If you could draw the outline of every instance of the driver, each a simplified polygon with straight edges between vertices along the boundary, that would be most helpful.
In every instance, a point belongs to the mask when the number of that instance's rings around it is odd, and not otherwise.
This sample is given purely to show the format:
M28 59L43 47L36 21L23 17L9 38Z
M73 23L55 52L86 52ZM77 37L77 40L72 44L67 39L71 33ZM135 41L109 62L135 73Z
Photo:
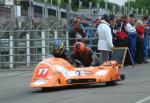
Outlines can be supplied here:
M62 58L66 60L67 60L67 56L66 52L67 52L65 48L64 42L61 40L54 40L53 44L53 48L51 52L53 56L58 58Z
M84 45L82 42L76 42L73 47L72 58L75 59L79 60L85 67L92 66L90 65L95 66L99 65L99 60L97 56L96 57L96 53L95 55L92 50Z

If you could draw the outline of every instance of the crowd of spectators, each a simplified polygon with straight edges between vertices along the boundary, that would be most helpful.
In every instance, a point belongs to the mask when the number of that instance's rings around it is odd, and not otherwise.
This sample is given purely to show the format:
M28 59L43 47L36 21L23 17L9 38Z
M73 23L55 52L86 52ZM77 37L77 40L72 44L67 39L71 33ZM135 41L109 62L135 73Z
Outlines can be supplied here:
M81 17L75 17L71 20L70 24L67 29L68 29L70 41L70 46L73 46L74 43L78 41L85 43L86 43L86 39L88 38L88 40L92 40L92 44L91 46L92 50L96 52L100 52L100 59L104 58L103 59L105 60L109 58L109 56L108 56L115 46L116 47L128 47L134 64L138 63L139 64L148 62L148 56L150 56L150 47L149 43L150 39L150 21L148 16L146 15L140 18L136 18L134 14L126 15L119 17L112 14L109 15L105 14L103 15L95 18ZM96 49L94 46L92 45L96 45Z

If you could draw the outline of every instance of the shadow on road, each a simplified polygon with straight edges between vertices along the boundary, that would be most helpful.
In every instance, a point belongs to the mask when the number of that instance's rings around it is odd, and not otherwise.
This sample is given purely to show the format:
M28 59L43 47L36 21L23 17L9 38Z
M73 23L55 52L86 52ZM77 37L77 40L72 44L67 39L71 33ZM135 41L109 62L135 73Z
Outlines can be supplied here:
M80 89L80 90L83 89L81 90L86 89L100 88L106 88L115 87L113 86L106 86L105 83L100 83L98 84L90 84L86 85L88 84L84 85L86 84L82 85L78 85L70 86L62 87L48 88L35 89L34 91L34 89L30 92L33 93L43 93L52 92L56 92L64 90L68 91L66 90ZM119 83L116 85L114 86L119 86L123 84Z

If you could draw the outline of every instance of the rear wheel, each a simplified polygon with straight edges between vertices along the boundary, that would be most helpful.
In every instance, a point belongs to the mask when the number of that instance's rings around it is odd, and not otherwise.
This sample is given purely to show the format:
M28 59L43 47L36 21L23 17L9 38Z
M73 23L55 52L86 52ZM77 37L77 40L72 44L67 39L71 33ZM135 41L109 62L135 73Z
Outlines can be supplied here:
M106 82L106 86L113 86L117 85L117 80L113 80L115 81Z
M121 80L125 80L125 74L121 74L120 76Z
M48 87L44 87L40 89L43 91L50 91L52 89Z

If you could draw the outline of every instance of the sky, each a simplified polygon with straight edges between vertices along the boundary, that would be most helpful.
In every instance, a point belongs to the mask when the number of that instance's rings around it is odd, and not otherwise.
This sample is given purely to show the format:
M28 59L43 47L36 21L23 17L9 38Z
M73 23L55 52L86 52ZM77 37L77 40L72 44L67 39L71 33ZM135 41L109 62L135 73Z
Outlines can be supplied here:
M107 0L110 2L117 3L115 4L123 5L125 1L128 1L126 0Z

